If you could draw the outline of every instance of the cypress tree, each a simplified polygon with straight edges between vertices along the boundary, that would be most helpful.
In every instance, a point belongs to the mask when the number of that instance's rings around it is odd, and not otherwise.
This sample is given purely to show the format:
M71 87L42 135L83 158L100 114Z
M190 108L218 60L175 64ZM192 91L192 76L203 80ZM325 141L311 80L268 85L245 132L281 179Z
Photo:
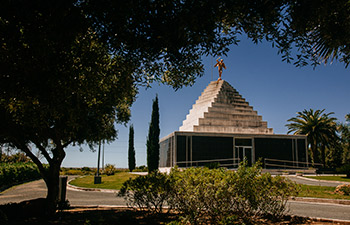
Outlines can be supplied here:
M134 142L134 129L132 124L129 129L129 142L128 155L128 159L129 171L131 172L135 169L136 163L135 155Z
M158 97L157 95L153 101L151 120L151 122L149 128L148 138L147 139L147 159L148 171L151 172L157 170L159 165L159 137L160 133L159 122L159 110L158 101Z

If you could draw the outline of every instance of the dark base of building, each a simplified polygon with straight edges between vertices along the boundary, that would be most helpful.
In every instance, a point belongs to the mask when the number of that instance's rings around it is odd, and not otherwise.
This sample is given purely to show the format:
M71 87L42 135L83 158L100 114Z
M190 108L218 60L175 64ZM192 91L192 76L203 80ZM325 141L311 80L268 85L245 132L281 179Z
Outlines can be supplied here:
M172 167L176 166L180 167L213 166L217 166L231 168L236 168L245 159L249 166L259 161L264 169L305 169L309 167L307 151L307 145L306 136L302 135L287 135L265 134L238 134L216 133L180 132L176 131L164 138L160 142L160 167Z

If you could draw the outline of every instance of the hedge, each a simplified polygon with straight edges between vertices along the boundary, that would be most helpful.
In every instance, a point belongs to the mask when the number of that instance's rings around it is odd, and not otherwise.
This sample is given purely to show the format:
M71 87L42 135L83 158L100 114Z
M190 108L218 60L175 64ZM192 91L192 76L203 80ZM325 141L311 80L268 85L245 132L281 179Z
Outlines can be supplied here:
M4 163L0 164L0 189L3 189L14 185L17 184L41 178L41 176L37 166L35 164L31 163L15 163L11 164L7 163Z

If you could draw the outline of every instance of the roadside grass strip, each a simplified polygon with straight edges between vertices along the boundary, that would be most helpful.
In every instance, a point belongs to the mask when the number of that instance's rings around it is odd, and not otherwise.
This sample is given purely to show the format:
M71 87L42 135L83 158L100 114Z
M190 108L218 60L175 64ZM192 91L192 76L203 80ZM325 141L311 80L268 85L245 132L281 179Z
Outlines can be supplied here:
M305 185L301 185L301 190L297 197L309 197L318 198L337 199L341 199L350 200L350 196L343 195L335 193L334 192L336 187L318 186Z
M338 176L306 176L304 177L309 178L317 180L335 181L345 182L349 182L350 184L350 178L346 178L346 176L344 175L340 176L336 175Z
M101 184L94 184L94 176L91 175L77 178L77 179L71 181L70 184L79 187L91 188L106 189L112 189L119 190L122 186L122 184L130 178L133 179L139 176L135 174L131 174L127 172L119 172L114 175L110 176L104 175L102 175L102 180Z

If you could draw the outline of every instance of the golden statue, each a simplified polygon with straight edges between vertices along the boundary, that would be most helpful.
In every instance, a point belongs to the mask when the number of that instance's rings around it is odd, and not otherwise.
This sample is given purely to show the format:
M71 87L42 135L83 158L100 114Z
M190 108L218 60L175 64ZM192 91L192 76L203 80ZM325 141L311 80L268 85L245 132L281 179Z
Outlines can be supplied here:
M226 69L226 67L223 61L223 60L222 58L219 62L219 59L222 57L220 57L216 60L217 62L214 67L218 67L219 77L218 81L219 80L221 80L221 76L222 74L223 68Z

